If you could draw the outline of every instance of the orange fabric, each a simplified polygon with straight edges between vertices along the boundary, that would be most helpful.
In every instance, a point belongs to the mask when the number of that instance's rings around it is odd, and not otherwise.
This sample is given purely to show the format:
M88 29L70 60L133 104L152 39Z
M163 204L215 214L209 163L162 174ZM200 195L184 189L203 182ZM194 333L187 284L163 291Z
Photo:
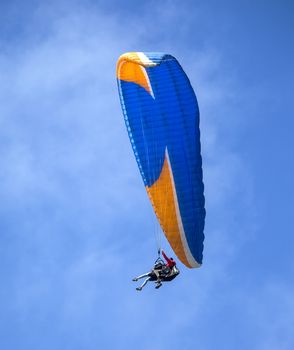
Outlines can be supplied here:
M150 187L146 186L146 189L155 212L157 217L164 232L172 248L178 257L187 267L191 267L187 260L182 243L181 236L177 219L176 210L174 199L172 180L169 168L167 159L165 158L162 170L160 175L157 181Z
M123 61L118 65L117 78L124 81L136 83L142 87L147 91L151 93L150 83L146 72L144 75L145 69L145 68L137 63L132 62L128 61Z

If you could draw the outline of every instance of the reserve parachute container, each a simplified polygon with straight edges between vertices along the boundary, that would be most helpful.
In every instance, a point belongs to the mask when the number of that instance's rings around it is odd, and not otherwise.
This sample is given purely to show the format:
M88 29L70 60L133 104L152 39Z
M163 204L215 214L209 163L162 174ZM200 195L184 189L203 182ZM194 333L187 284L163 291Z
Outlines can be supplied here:
M182 263L191 268L198 267L202 264L205 215L205 205L200 142L199 117L199 110L197 100L189 79L176 59L172 55L161 53L129 52L120 56L117 63L117 79L121 104L129 137L144 184L156 215L162 229L173 250Z

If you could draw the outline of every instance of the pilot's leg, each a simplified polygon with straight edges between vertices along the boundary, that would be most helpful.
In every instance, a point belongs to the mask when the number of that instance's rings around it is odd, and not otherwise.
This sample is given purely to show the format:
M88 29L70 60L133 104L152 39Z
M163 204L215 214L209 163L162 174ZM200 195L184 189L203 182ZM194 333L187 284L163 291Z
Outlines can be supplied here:
M137 281L142 278L144 278L150 275L149 271L148 273L143 274L137 277L133 278L133 281Z
M143 288L147 283L150 279L152 277L147 277L144 281L142 285L141 286L136 288L136 290L141 291Z

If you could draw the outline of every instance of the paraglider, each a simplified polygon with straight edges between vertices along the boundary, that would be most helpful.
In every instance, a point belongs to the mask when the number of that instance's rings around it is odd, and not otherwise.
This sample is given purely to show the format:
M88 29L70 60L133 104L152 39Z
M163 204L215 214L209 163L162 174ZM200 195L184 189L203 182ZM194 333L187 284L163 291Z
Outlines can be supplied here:
M157 218L164 233L173 250L181 262L189 268L201 267L203 256L204 226L205 219L204 192L199 123L199 110L197 100L189 79L176 59L169 54L157 53L129 52L119 57L117 64L117 78L120 100L129 137L145 187Z
M137 291L141 291L148 281L155 281L156 283L156 289L160 288L162 284L162 282L167 282L172 280L180 273L173 258L168 258L164 252L162 249L162 254L166 262L165 264L160 257L160 255L155 262L154 267L150 272L144 274L137 277L133 278L133 281L138 281L139 279L146 278L141 286L136 288Z

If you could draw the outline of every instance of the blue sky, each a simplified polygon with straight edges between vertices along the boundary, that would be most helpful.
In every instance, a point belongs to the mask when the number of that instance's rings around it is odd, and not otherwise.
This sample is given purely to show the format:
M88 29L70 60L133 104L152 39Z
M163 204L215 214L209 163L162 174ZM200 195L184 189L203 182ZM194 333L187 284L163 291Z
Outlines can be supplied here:
M93 349L225 349L292 350L294 346L293 177L293 80L294 49L293 44L293 3L289 1L123 1L36 1L0 2L0 242L0 346L2 350ZM180 264L181 274L174 282L157 291L150 285L141 293L135 292L132 277L148 270L155 257L154 217L130 147L120 107L115 77L115 66L118 55L128 51L159 51L173 54L179 60L194 86L200 104L203 165L207 213L204 263L200 270L189 270ZM171 253L166 241L163 246Z

